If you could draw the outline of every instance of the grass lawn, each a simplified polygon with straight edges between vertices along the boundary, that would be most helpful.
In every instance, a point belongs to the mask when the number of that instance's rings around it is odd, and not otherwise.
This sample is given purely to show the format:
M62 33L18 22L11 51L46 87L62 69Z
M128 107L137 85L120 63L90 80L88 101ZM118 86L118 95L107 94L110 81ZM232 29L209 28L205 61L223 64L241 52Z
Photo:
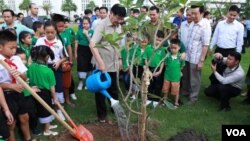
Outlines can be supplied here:
M232 108L231 112L218 112L219 104L217 100L210 98L206 97L203 92L205 87L210 83L208 78L211 73L210 65L211 57L208 57L206 60L205 65L202 72L202 80L201 89L198 102L194 105L190 106L185 104L188 98L181 97L182 101L184 101L184 105L180 106L177 110L171 110L164 107L160 107L156 108L154 112L150 118L159 122L161 127L155 129L153 133L160 137L160 140L164 140L187 128L192 128L199 132L207 135L210 141L217 141L221 140L221 125L226 124L250 124L250 106L241 104L244 97L240 96L236 98L231 99L230 103ZM73 108L66 106L65 107L76 123L85 123L94 122L96 119L96 112L94 96L93 94L86 91L87 90L79 91L76 90L76 93L78 100L75 102L77 107ZM243 55L242 59L241 64L246 72L248 68L250 60L250 50L248 47L246 54ZM75 84L77 88L78 81L76 75L76 68L74 68ZM109 111L109 118L115 121L115 116ZM44 141L48 141L53 140L46 137L40 137ZM61 125L60 126L59 130L64 130ZM247 91L245 85L243 91ZM98 141L102 139L96 139Z

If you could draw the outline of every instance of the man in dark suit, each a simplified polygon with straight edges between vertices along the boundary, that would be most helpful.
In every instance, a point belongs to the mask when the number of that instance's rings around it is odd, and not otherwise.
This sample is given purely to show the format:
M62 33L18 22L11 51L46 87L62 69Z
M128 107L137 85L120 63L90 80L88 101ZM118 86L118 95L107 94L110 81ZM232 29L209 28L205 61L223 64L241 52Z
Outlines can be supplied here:
M37 5L35 3L31 3L29 6L30 11L30 15L26 17L22 20L22 24L32 29L33 23L37 21L39 21L43 23L43 19L39 17L38 16L38 10L39 10Z

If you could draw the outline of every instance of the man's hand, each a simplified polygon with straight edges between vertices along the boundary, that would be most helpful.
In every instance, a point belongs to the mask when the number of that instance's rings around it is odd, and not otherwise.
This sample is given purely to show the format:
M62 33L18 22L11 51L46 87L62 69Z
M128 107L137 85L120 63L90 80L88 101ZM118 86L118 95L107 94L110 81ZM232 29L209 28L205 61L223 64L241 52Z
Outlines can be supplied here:
M14 122L14 119L10 111L8 110L6 111L4 111L4 113L7 119L7 124L10 125Z
M199 62L197 65L197 70L201 70L203 66L204 62Z
M24 87L20 84L11 84L11 89L17 92L21 93L23 91Z
M215 71L216 73L217 65L218 64L212 65L214 64L211 64L211 68L214 74Z
M216 59L222 59L223 57L224 56L220 53L215 53L215 55L214 55Z
M106 68L104 62L103 62L99 64L98 65L98 69L103 72L105 72Z
M40 92L40 89L36 86L32 86L32 90L37 93L38 92Z

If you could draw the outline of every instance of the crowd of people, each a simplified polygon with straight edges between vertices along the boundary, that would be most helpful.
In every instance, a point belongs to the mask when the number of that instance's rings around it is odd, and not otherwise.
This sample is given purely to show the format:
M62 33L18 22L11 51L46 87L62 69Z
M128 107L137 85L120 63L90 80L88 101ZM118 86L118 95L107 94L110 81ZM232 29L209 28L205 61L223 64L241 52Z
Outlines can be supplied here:
M132 99L136 99L141 86L134 82L135 78L142 78L145 70L152 72L152 77L148 89L150 94L146 103L155 106L163 104L162 100L167 100L174 96L173 104L176 110L182 103L179 96L186 96L189 100L187 104L193 105L198 101L201 84L201 74L206 57L215 49L211 66L212 73L209 78L211 83L204 91L205 95L217 98L220 102L219 111L230 111L230 99L241 94L244 82L248 85L247 95L244 103L250 104L250 65L246 76L240 64L242 54L249 45L250 33L248 29L250 22L239 18L240 10L236 5L232 5L228 10L226 18L220 20L215 26L210 19L210 13L202 6L193 5L189 8L181 8L178 12L172 23L177 30L170 32L164 27L160 15L160 9L156 6L143 6L139 9L130 9L129 18L137 19L140 14L144 14L142 29L136 28L125 34L124 39L116 42L121 46L119 52L102 34L123 33L122 25L126 23L127 10L119 4L114 4L110 10L106 7L95 7L95 16L90 9L85 9L84 16L80 18L80 23L76 34L69 26L70 20L61 14L52 14L50 20L44 20L38 16L38 6L33 3L29 5L30 13L26 18L20 12L16 20L13 10L7 9L1 11L5 22L0 25L0 58L11 67L10 73L4 66L0 65L0 139L14 141L16 125L21 140L28 141L32 140L32 134L42 134L46 136L54 136L59 134L54 130L58 126L50 124L54 117L16 80L19 76L28 83L32 88L47 104L55 109L60 118L66 119L57 105L65 103L73 107L75 106L71 99L76 101L75 88L80 91L86 89L85 80L94 68L104 72L108 72L112 80L111 85L107 90L114 99L119 100L119 95L117 82L119 78L124 84L127 92L132 86L130 95ZM95 98L97 118L100 123L108 122L107 115L106 97L96 92ZM73 74L78 76L78 85L74 85ZM77 68L77 74L71 70L75 61ZM43 125L42 133L38 128L38 122ZM117 78L117 73L121 74L121 77ZM96 45L102 45L96 49Z

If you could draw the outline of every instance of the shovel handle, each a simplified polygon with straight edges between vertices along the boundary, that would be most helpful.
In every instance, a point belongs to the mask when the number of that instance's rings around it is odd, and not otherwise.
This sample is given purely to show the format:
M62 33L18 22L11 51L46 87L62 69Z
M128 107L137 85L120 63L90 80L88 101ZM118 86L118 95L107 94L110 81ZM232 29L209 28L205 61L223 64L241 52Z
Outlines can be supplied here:
M23 86L24 86L24 88L28 90L34 98L50 112L62 125L72 133L70 134L75 134L75 132L66 122L62 120L52 108L41 98L40 97L36 92L34 92L32 88L19 76L15 79ZM0 64L4 66L10 73L11 69L7 63L5 63L1 58L0 60Z
M57 103L58 108L60 109L65 116L66 118L75 129L77 127L71 118L65 110L60 103Z

